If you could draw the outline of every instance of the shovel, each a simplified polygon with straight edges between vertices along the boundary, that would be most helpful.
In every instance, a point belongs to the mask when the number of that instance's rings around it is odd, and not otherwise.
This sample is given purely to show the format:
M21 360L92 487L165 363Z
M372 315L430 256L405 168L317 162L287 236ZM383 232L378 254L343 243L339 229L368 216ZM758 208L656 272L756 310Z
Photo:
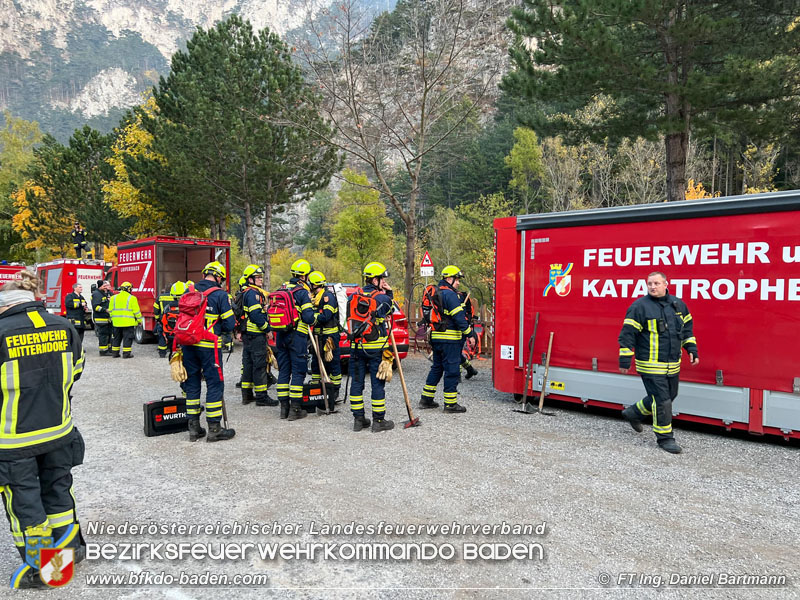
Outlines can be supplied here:
M310 340L318 361L320 372L320 376L325 407L325 414L328 415L338 412L337 410L330 410L326 388L326 384L331 382L328 377L316 339L316 336L313 331L310 331Z
M392 324L389 322L389 329L392 346L399 373L409 420L404 423L404 428L416 427L420 425L420 421L418 417L416 419L413 415L410 403L401 363L393 332Z
M528 390L532 379L533 363L533 350L539 322L539 314L537 311L535 318L534 331L529 339L528 350L528 360L526 364L523 399L522 400L522 409L514 409L513 412L528 414L534 413L537 411L528 402Z
M543 411L543 405L547 387L549 367L554 334L554 332L550 332L550 336L549 340L542 385L539 401L537 412L547 416L555 416L556 413Z

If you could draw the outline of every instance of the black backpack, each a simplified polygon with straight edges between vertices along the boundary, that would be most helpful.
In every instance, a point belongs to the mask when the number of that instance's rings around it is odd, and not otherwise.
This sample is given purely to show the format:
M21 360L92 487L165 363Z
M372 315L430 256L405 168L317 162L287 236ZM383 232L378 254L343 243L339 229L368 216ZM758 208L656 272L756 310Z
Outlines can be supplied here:
M242 333L246 332L247 315L244 308L244 295L245 290L241 289L237 291L237 292L233 300L232 305L235 321L235 332Z

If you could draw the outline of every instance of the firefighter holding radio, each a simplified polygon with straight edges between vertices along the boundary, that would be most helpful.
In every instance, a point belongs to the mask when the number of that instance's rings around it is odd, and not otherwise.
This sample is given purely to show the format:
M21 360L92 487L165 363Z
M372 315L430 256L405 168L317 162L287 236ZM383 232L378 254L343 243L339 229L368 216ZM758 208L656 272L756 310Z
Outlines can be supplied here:
M699 362L696 339L693 333L693 320L688 308L682 300L668 293L668 278L661 272L652 272L647 279L648 294L634 301L627 311L619 338L619 370L628 374L634 355L636 359L636 369L641 378L647 393L646 397L622 411L622 415L636 432L643 432L642 419L652 415L652 425L659 447L670 453L677 454L683 450L675 441L672 426L672 403L677 396L682 354L684 348L688 354L692 365L696 366Z

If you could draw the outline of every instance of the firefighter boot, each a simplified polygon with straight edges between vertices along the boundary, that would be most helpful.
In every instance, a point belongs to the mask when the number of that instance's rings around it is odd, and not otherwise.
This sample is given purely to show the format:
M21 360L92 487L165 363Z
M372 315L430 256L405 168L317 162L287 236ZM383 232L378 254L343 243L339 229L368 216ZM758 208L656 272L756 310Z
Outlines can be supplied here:
M241 388L242 396L242 404L245 405L249 404L253 402L255 398L254 399L253 389L249 389Z
M366 418L366 417L362 415L360 416L354 416L354 424L353 428L354 432L358 432L369 427L371 423L370 419Z
M658 444L661 449L673 454L678 454L682 452L682 448L678 445L674 438L667 438L659 441L658 440Z
M209 423L209 433L207 438L207 442L213 442L230 440L235 434L235 430L231 428L229 429L223 428L219 422L215 422L213 423Z
M241 388L242 386L242 382L240 379L235 385L236 388Z
M337 403L338 398L340 390L340 386L331 386L327 388L328 392L328 403L330 408L333 409ZM323 406L324 408L324 401Z
M638 419L635 411L633 405L632 405L625 408L621 413L623 418L627 420L631 427L637 432L643 432L643 427L642 422Z
M377 432L386 431L390 430L394 428L394 422L390 420L386 419L375 419L372 424L372 432Z
M194 442L198 440L206 435L206 430L200 426L199 418L195 417L188 420L189 441Z
M465 413L467 409L463 406L457 403L451 404L445 404L443 411L445 413L451 413L455 414L460 413Z
M432 399L426 397L422 397L418 406L421 409L429 409L438 408L440 405Z
M256 406L276 406L279 404L278 400L271 398L267 392L256 394L255 398Z
M288 415L289 415L289 401L287 400L281 400L280 403L280 419L287 419Z
M122 357L124 359L134 358L132 352L123 352Z
M16 589L53 589L44 583L40 576L40 572L38 570L28 569L21 577L16 585Z
M465 378L468 380L478 374L478 371L470 364L469 363L466 367L466 374Z
M119 358L121 355L119 351L112 351L110 355L113 358Z
M299 420L306 417L308 414L306 410L302 409L300 405L292 405L290 408L287 420L292 421Z

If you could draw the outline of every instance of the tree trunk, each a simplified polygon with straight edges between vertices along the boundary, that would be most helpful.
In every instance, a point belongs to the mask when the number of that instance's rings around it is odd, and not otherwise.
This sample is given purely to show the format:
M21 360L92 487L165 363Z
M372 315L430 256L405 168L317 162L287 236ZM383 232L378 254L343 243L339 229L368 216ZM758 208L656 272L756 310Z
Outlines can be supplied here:
M210 217L210 238L213 239L218 239L217 230L216 219L212 214Z
M685 200L686 182L686 158L688 143L688 133L684 132L668 134L665 139L667 163L666 167L667 175L667 201Z
M264 240L264 289L271 290L271 255L272 249L271 238L272 216L271 204L267 203L265 211Z
M253 222L250 204L249 202L244 202L245 214L245 250L248 256L248 260L252 263L256 261L256 253L253 226Z
M219 219L219 237L216 239L222 240L226 238L227 231L226 230L226 215L222 214Z
M404 265L405 267L404 288L403 292L404 296L404 302L407 307L412 295L413 289L413 279L416 266L415 260L416 220L416 204L418 193L418 181L412 181L412 190L409 196L409 206L405 221L406 229L406 248Z

